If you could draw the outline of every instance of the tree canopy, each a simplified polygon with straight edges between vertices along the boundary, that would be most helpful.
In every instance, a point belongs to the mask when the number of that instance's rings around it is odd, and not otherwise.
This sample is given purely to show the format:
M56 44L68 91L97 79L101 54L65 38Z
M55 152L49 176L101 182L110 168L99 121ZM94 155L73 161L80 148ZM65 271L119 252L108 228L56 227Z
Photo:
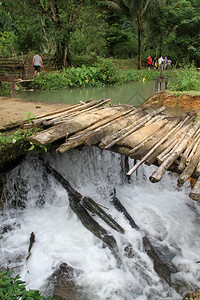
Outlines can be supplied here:
M200 66L200 11L199 0L103 0L27 0L0 0L0 55L4 57L30 53L36 51L46 53L54 59L54 61L59 68L71 65L73 55L95 55L103 57L130 58L136 59L138 63L138 68L147 63L147 56L150 54L157 57L161 55L170 57L173 62L184 63L195 61L196 66Z

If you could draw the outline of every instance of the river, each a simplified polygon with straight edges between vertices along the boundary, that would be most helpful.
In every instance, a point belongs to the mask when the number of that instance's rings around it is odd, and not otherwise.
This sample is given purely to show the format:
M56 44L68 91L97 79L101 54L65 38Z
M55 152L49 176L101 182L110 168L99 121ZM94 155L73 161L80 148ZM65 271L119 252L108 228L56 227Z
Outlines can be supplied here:
M20 274L21 278L26 281L27 288L39 289L43 295L51 295L53 289L46 283L49 277L64 261L75 270L75 283L81 290L81 296L67 299L102 300L159 300L167 299L180 300L186 291L199 288L200 272L200 251L200 233L199 229L200 221L200 205L188 197L189 186L178 188L176 184L176 176L166 172L161 182L153 184L148 179L154 170L153 166L141 166L128 183L124 173L124 161L121 155L93 147L86 147L81 150L72 150L60 156L54 152L47 153L42 156L84 196L90 196L126 230L123 235L117 232L111 231L116 240L121 263L117 262L115 257L108 247L104 247L101 241L85 228L69 206L68 193L51 175L47 174L40 160L30 153L23 163L8 174L3 193L6 203L4 210L0 215L1 231L0 265L4 268L8 267L16 273ZM164 261L174 265L178 268L178 272L171 277L176 281L181 282L182 290L179 294L157 275L153 268L152 261L143 250L142 241L144 234L149 238L156 249L161 253ZM109 200L112 190L116 188L116 195L140 228L140 230L133 229L121 213L117 211ZM136 255L129 259L123 250L125 240L130 242ZM27 262L26 258L28 254L29 240L32 231L35 235L35 242L31 250L31 256ZM102 220L98 220L102 226L110 230ZM129 163L131 168L133 162L130 158Z
M81 101L86 101L92 98L96 100L102 99L106 99L110 98L114 104L130 104L136 107L138 107L148 98L154 94L155 85L155 81L145 81L147 80L141 82L137 81L118 86L99 87L87 88L80 88L66 89L47 91L30 91L22 92L18 93L17 97L23 98L35 101L54 102L68 103L75 104Z

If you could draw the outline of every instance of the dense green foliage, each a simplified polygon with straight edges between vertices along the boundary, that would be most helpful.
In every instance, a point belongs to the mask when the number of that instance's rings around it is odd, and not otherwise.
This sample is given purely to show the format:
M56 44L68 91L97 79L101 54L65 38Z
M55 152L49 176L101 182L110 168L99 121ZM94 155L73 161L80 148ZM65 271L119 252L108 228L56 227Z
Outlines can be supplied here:
M35 88L38 89L43 90L79 87L85 87L104 86L122 84L132 81L152 80L159 75L157 72L145 70L141 71L127 71L118 70L120 69L109 59L107 60L100 60L96 63L91 66L87 67L83 65L79 67L66 68L61 71L53 71L48 73L42 72L39 77L34 77L33 82Z
M101 57L128 58L134 58L138 60L138 68L141 60L143 66L147 64L147 57L150 53L152 57L162 55L171 58L173 64L194 61L196 66L200 66L200 9L199 0L155 0L151 1L147 0L142 1L136 0L127 1L123 0L84 0L80 1L62 0L0 0L0 12L1 16L0 25L0 56L4 56L25 55L36 50L48 54L54 61L59 68L72 65L73 57L87 56L89 57L94 54ZM84 61L82 64L87 65Z
M198 72L197 71L193 64L191 65L186 65L179 69L174 71L174 73L176 76L177 80L175 84L171 84L170 90L175 91L189 91L193 90L200 91L200 73Z
M4 272L0 272L0 299L4 300L19 300L17 299L26 300L42 300L46 299L47 300L51 300L52 298L50 297L46 298L40 295L39 291L35 290L31 290L27 291L25 285L25 283L20 279L19 275L12 277L12 272L8 271L2 271Z

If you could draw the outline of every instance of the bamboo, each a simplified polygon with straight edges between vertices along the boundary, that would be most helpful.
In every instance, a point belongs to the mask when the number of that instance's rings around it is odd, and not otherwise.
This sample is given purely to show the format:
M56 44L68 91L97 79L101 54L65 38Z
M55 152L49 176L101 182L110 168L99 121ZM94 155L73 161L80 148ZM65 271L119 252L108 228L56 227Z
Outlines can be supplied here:
M92 101L88 102L84 104L82 102L76 105L75 107L68 110L64 111L60 113L56 113L55 115L52 115L49 117L44 118L43 123L44 121L44 126L51 126L56 122L60 120L65 117L69 117L77 114L76 113L84 110L90 107L94 107L95 104L103 103L102 102L106 100L104 99L100 99L102 100Z
M200 162L199 162L196 168L195 173L198 178L200 175Z
M181 118L177 118L172 121L167 123L164 127L160 129L152 140L145 145L145 146L135 153L133 157L140 160L158 143L158 141L162 140L169 132L171 130L174 128L176 129L176 126L178 126L180 119ZM149 155L149 156L145 161L146 164L149 165L153 164L156 160L158 155L159 155L167 148L168 144L168 138L165 142L164 140L163 143L159 145L155 151Z
M189 164L187 166L181 175L179 176L178 181L178 185L181 186L185 183L186 180L192 176L194 171L200 160L200 145L199 143L196 149L196 151L195 153L191 159Z
M188 129L190 125L190 123L185 125L183 128L183 126L186 122L188 120L183 120L183 121L179 123L176 131L178 131L172 134L174 135L165 142L167 143L165 143L167 147L157 158L159 164L162 164L164 160L166 160L168 156L170 156L176 149L180 142L180 140L182 137L184 138L185 133Z
M156 149L165 142L170 135L176 130L178 125L177 126L170 130L167 135L166 135L162 138L161 139L158 143L156 143L152 149L137 163L136 164L126 175L131 175L145 160L152 154L153 154Z
M193 156L197 149L200 142L200 137L197 138L199 139L195 139L195 143L189 155L188 154L188 158L186 160L186 165L188 165Z
M173 141L169 144L169 145L161 154L157 156L157 160L160 165L166 158L169 154L170 152L174 147L177 143L177 141L175 140Z
M63 118L56 120L52 120L52 121L51 125L53 123L55 125L65 122L68 118L71 118L83 113L90 111L94 111L100 107L104 106L104 105L112 100L108 99L105 99L107 100L100 100L100 102L98 103L96 103L92 105L92 103L89 103L87 108L80 110L79 109L76 113L65 116ZM45 123L48 125L50 125L50 122Z
M200 178L199 176L195 185L189 195L193 200L200 201Z
M187 116L185 119L176 125L175 130L172 135L169 135L168 139L156 149L154 153L150 155L148 159L147 159L145 163L148 165L150 165L156 161L158 156L168 147L169 147L170 143L172 143L174 139L174 136L178 137L177 136L178 133L182 132L182 133L187 130L190 125L191 127L191 121L189 121L189 117ZM172 150L178 146L176 145L180 142L179 141L178 139L177 144L175 144L173 149L169 152L171 153ZM180 132L180 127L181 129L183 125L185 125L181 130Z
M157 114L158 114L164 110L165 110L165 107L162 107L158 109L151 113L136 121L125 129L123 129L116 134L117 135L112 136L111 142L107 143L106 141L102 141L100 145L100 147L105 147L103 148L107 149L111 148L114 145L116 144L124 138L132 133L141 127L151 119Z
M191 127L181 140L178 145L175 152L172 153L157 169L150 177L150 181L153 182L157 182L161 180L163 175L165 172L180 155L185 149L187 146L188 142L192 136L193 136L200 125L200 121L199 121L192 127Z

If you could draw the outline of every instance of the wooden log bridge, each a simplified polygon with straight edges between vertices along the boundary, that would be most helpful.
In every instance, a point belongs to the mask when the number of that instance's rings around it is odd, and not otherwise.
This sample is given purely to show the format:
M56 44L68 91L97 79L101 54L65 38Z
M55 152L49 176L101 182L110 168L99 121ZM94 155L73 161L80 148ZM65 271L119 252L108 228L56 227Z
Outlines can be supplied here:
M195 179L196 183L193 187L190 193L190 197L195 200L200 200L200 121L195 122L193 117L189 115L185 116L170 116L165 113L165 106L151 112L147 112L129 105L113 106L110 98L96 101L91 100L86 103L82 102L62 110L57 111L53 114L48 114L37 117L32 124L23 124L24 129L30 126L42 126L43 130L29 138L29 141L41 145L48 145L53 143L57 145L56 153L63 153L73 148L83 145L91 146L94 145L102 149L107 149L124 155L133 159L137 160L134 166L125 175L130 176L140 165L144 163L148 165L154 164L158 167L149 178L151 182L156 182L160 181L167 170L175 172L179 174L178 181L178 185L181 186L191 177Z

